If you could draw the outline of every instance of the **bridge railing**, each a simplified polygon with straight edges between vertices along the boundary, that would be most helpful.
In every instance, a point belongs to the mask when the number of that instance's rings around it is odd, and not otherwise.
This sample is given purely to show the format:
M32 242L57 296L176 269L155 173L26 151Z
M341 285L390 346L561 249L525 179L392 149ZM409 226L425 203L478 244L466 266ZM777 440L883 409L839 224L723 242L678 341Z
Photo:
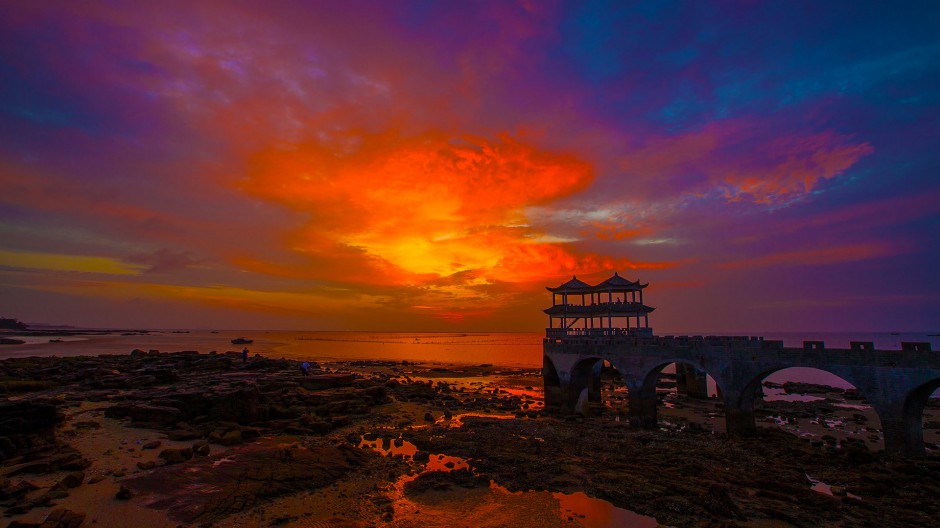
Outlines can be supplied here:
M614 339L621 338L652 337L652 329L646 328L546 328L545 331L546 338L555 339L578 338Z

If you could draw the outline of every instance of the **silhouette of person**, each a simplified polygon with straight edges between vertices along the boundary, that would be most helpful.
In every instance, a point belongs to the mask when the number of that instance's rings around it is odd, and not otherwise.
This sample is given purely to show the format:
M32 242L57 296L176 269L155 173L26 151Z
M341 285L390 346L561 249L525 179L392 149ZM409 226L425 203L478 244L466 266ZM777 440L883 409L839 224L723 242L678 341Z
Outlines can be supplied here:
M304 376L308 376L309 372L310 366L309 362L305 361L304 361L301 366L302 375Z
M249 353L249 349L246 347L245 346L242 352L243 359L243 363L247 363Z

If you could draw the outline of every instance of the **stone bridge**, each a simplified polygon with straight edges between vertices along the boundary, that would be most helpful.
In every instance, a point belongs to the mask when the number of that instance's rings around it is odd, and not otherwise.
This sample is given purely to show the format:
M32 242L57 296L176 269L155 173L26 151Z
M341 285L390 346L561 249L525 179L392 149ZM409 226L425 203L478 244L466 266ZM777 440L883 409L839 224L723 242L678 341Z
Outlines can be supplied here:
M727 433L734 435L755 430L754 403L764 378L776 371L792 367L809 367L833 373L853 384L878 414L882 424L886 454L901 456L917 456L925 453L922 427L923 411L929 397L940 385L940 354L932 352L928 343L903 343L902 350L877 351L871 342L851 342L851 349L826 349L823 342L807 341L802 348L784 348L782 342L752 337L700 337L584 336L560 337L556 336L543 339L545 406L571 413L583 411L584 402L601 400L600 374L605 360L622 375L628 389L629 416L631 427L655 428L657 423L656 382L663 368L673 362L710 375L716 381L724 407Z

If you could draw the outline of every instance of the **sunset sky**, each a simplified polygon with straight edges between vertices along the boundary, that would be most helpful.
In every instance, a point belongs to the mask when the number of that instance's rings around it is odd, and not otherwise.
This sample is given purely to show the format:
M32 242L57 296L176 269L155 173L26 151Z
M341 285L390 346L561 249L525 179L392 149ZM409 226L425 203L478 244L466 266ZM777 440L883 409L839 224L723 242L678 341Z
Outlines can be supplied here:
M651 284L645 294L656 333L692 331L940 331L940 2L706 2L392 1L344 2L138 2L8 1L0 4L0 316L38 322L107 327L447 331L538 331L547 325L548 287L572 278L598 283L615 272Z

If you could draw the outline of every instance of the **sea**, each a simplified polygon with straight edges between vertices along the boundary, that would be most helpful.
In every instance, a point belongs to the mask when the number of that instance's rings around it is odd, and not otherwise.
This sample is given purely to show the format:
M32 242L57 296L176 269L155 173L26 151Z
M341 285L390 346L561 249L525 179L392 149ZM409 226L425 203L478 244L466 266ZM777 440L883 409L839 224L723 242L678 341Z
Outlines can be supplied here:
M210 352L241 351L246 345L252 355L257 354L268 357L327 362L350 360L377 360L476 365L485 364L508 367L542 368L542 333L419 332L254 331L160 330L143 333L117 332L99 335L65 336L23 336L24 345L0 345L0 358L36 356L77 356L107 354L126 354L135 349L169 352L191 350L206 353ZM849 348L850 341L872 341L878 350L901 350L901 342L929 342L933 350L940 350L940 333L916 332L882 333L762 332L743 332L729 335L761 336L767 339L783 340L786 347L800 347L804 341L824 341L827 348ZM850 388L851 384L832 374L814 369L793 368L770 375L766 380L775 382L796 381ZM230 341L238 338L252 339L252 344L236 345ZM701 333L673 335L711 335Z

